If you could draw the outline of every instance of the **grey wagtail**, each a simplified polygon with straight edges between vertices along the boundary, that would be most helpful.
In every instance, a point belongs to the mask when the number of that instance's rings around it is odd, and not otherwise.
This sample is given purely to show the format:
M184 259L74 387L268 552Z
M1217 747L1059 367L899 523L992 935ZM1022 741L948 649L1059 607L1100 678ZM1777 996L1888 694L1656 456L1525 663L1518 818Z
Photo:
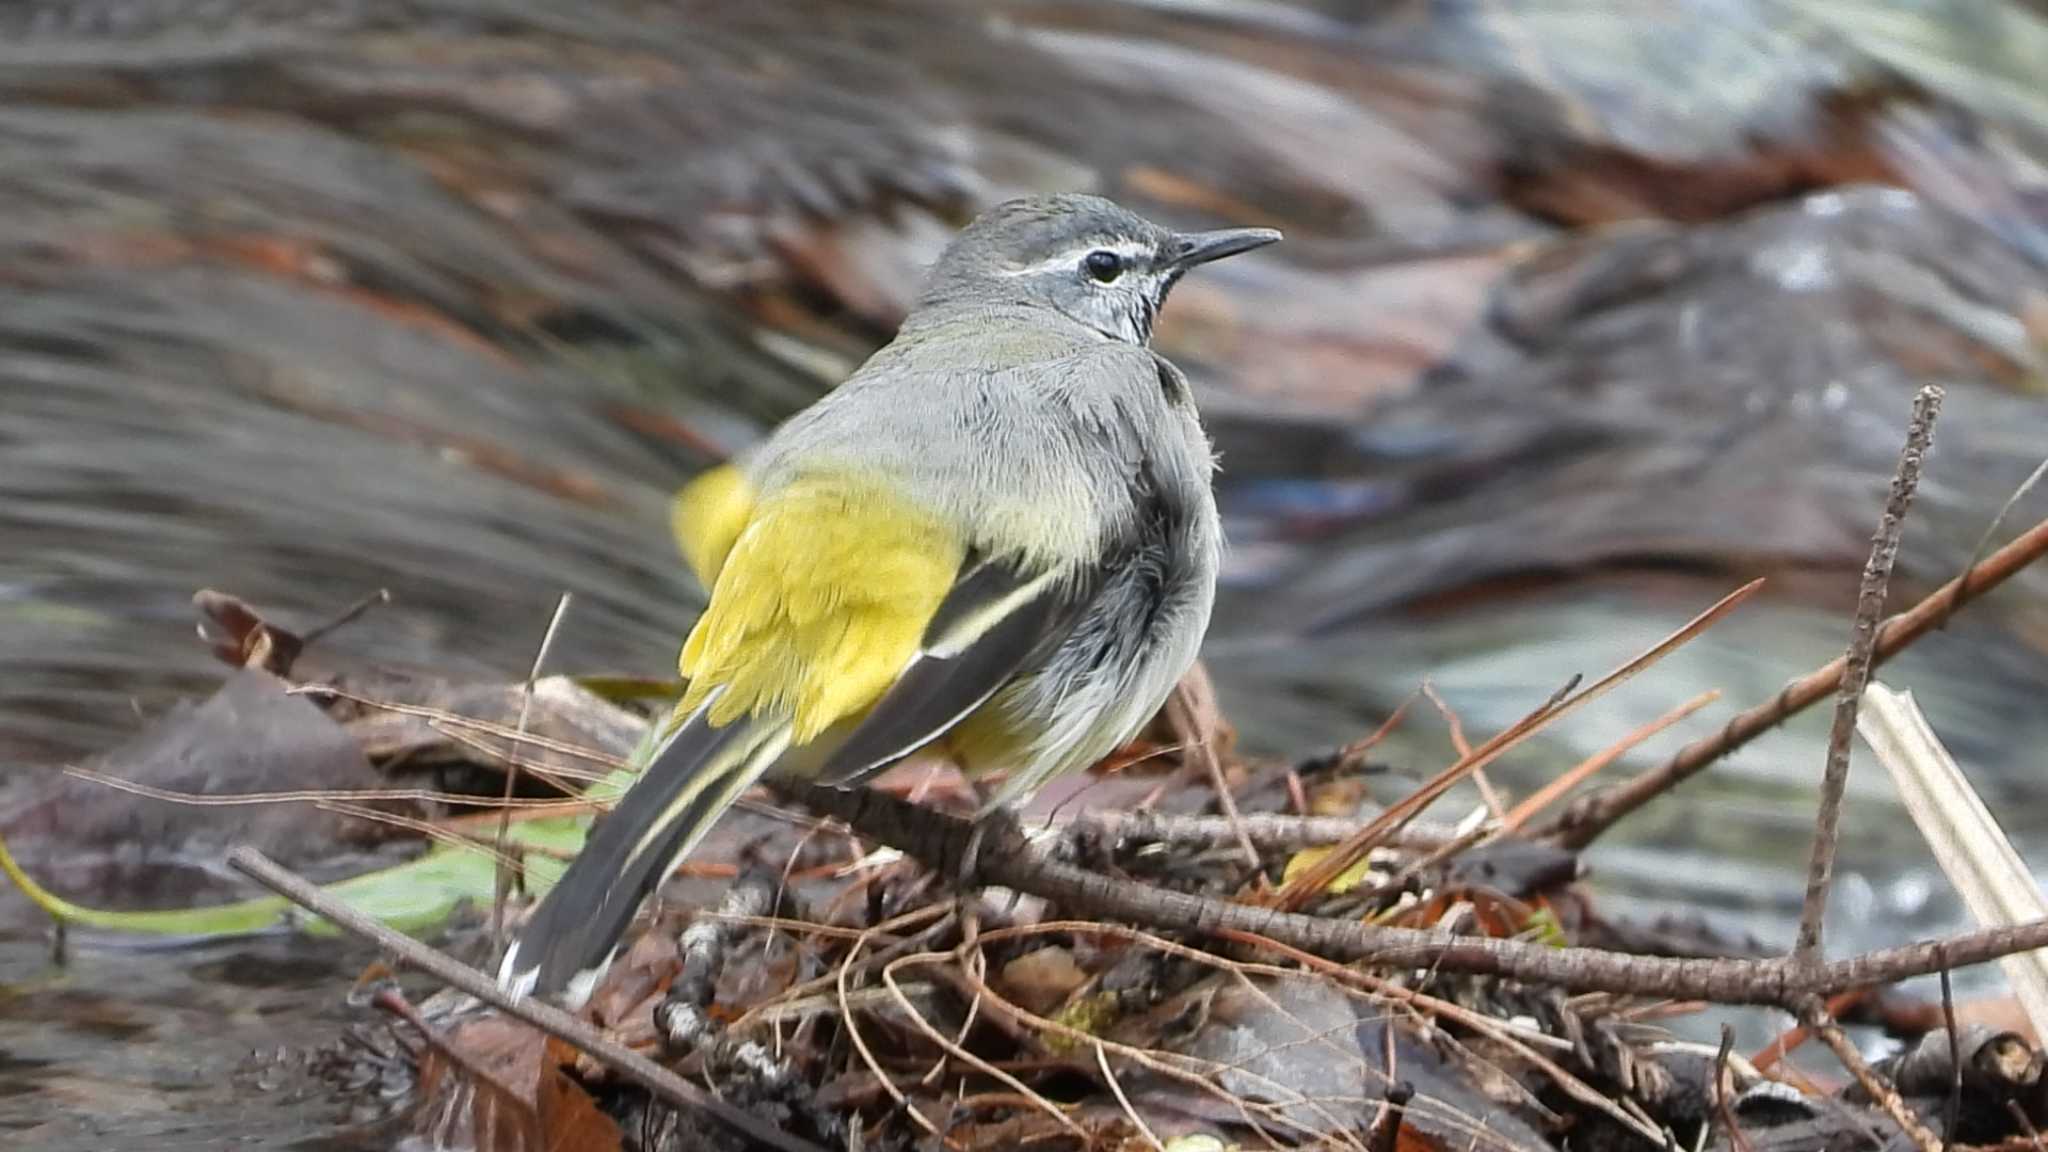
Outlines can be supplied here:
M1210 448L1182 372L1147 346L1170 289L1192 267L1278 241L1270 228L1176 233L1097 196L1063 195L1007 201L977 218L943 251L898 335L833 392L787 422L745 461L697 479L677 498L686 556L711 593L708 607L684 643L679 667L688 684L646 768L529 919L499 973L505 986L582 1002L642 901L738 796L764 774L850 787L921 748L940 748L968 774L1009 773L981 814L1025 796L1054 775L1088 767L1139 732L1193 662L1210 618L1220 547Z

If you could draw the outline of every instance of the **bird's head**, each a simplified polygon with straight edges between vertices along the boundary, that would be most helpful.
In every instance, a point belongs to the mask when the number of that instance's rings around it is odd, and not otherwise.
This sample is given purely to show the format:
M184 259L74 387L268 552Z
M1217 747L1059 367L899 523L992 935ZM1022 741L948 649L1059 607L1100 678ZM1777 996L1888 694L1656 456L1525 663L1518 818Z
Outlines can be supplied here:
M1149 341L1159 311L1174 283L1191 267L1276 242L1281 234L1269 228L1244 228L1180 234L1153 223L1108 200L1090 195L1065 194L1012 200L987 210L958 235L934 265L918 306L1021 304L1052 309L1110 338L1141 345Z

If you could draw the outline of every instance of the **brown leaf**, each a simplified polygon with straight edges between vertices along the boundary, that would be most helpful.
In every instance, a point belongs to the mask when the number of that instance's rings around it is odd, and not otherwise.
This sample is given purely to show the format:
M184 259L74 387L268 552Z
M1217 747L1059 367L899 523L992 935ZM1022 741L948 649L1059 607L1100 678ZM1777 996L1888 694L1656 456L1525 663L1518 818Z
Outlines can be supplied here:
M17 851L51 869L52 886L70 898L125 907L178 907L246 896L247 888L220 875L215 863L235 844L250 844L321 881L363 869L362 851L394 840L390 825L323 812L308 804L206 805L165 798L162 794L223 798L251 794L374 789L385 784L344 730L307 697L289 693L289 684L253 666L232 674L210 699L170 709L128 740L79 765L101 779L58 773L34 774L0 818L0 831ZM113 778L137 789L123 790L104 778Z
M590 999L586 1013L600 1025L614 1029L639 1021L644 1012L639 1010L651 1000L664 992L679 970L680 962L675 932L658 928L639 934L622 957L610 966Z
M599 1110L593 1098L561 1070L575 1052L527 1025L501 1017L484 1017L469 1021L445 1036L432 1036L422 1065L421 1102L416 1121L423 1133L445 1145L470 1144L482 1152L619 1152L622 1138L616 1124Z
M1010 961L1002 967L997 983L1006 998L1029 1011L1042 1015L1048 1015L1088 981L1088 974L1082 970L1069 948L1055 946L1038 949Z
M269 622L244 601L231 595L210 589L204 589L194 594L193 603L203 616L200 630L217 658L236 668L258 668L281 677L287 676L306 643L297 634ZM209 631L208 622L225 631L223 635Z

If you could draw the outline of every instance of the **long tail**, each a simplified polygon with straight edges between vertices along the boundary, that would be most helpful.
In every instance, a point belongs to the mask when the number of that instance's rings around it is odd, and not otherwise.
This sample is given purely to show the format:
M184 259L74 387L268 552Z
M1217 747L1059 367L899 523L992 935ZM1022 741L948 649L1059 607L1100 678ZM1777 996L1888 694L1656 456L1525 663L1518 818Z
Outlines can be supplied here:
M709 701L658 746L646 769L609 814L599 821L590 840L537 908L500 967L499 983L514 993L562 994L571 1004L581 1004L609 962L641 901L701 839L724 811L784 753L790 740L788 722L769 718L745 718L717 728L706 722Z

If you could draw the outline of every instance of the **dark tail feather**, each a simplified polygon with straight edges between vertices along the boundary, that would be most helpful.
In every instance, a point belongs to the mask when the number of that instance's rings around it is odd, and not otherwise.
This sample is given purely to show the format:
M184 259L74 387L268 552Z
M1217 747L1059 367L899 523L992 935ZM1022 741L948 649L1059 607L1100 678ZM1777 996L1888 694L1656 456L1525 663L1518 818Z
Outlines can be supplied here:
M660 883L680 857L690 851L721 815L779 756L787 742L787 722L749 717L715 729L705 721L702 708L656 749L643 773L596 828L591 838L534 912L500 968L499 984L516 993L569 994L570 1001L581 1002L605 967L643 898Z

